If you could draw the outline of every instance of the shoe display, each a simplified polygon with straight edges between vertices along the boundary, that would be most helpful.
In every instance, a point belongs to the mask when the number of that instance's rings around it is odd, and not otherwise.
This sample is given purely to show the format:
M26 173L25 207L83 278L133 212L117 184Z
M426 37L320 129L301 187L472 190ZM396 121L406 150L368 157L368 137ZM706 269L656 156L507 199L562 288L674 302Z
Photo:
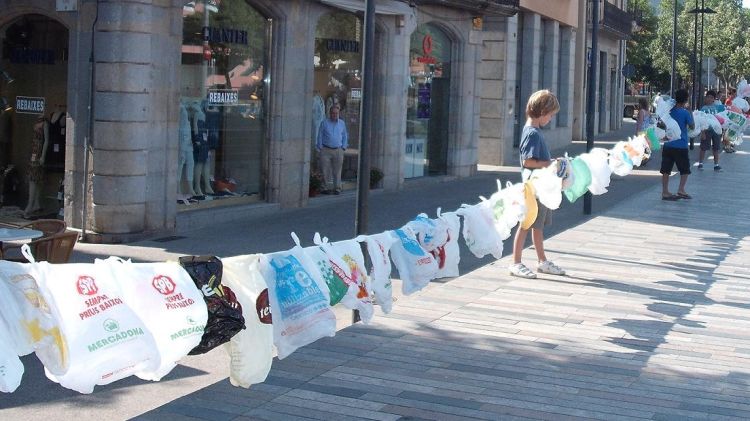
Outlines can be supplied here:
M548 259L547 261L540 263L537 269L538 272L547 274L558 275L565 275L565 271L561 268L550 261Z
M509 271L510 275L523 278L530 279L534 279L538 276L522 263L512 264L514 265L509 266Z

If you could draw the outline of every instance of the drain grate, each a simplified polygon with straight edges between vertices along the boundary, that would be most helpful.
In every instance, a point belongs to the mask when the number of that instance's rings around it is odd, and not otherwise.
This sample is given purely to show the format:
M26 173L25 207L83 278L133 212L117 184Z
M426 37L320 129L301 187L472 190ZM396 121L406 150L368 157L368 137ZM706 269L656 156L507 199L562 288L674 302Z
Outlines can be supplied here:
M169 242L186 238L188 237L182 236L166 236L168 237L164 237L152 240L152 241L157 242L163 243L165 242Z

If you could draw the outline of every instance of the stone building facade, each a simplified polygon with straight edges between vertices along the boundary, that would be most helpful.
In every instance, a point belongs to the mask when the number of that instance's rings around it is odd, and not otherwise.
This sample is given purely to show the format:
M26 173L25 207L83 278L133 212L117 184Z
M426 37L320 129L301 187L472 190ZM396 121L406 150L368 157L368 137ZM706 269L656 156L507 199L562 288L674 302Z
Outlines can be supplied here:
M316 166L314 138L321 111L340 104L351 140L344 167L345 180L355 178L361 93L362 0L156 0L150 1L0 0L0 34L3 44L0 68L16 80L11 84L0 84L0 94L11 106L4 112L12 131L1 135L17 174L11 190L5 193L4 204L23 208L31 202L29 177L35 150L25 143L38 127L52 128L56 141L45 135L40 144L62 149L65 157L57 169L43 163L41 208L29 210L34 218L54 210L71 226L85 231L89 241L117 242L239 219L253 213L270 212L280 208L306 206L310 196L309 179ZM476 173L485 98L479 71L498 76L483 65L486 32L476 18L484 14L488 27L512 28L516 21L497 16L517 13L517 0L496 0L481 8L469 2L420 0L412 2L377 1L374 127L371 146L372 162L385 173L380 188L399 189L412 177L465 177ZM42 110L23 110L23 98L33 98ZM530 19L529 31L541 34L541 20ZM507 95L508 83L495 83L496 96Z

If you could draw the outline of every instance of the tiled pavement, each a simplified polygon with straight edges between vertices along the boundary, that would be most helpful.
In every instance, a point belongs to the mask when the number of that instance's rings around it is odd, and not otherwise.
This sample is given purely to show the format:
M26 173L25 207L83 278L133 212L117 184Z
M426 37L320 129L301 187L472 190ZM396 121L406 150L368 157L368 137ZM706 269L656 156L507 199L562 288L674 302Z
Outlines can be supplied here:
M750 419L750 204L747 188L750 177L750 154L722 155L725 172L697 171L689 178L688 189L695 199L672 202L659 201L660 187L656 186L597 217L545 241L549 255L568 271L567 277L541 275L538 280L522 280L507 275L508 258L397 301L392 315L378 316L372 326L354 325L304 348L282 361L275 361L268 381L245 390L234 388L224 380L139 416L141 420L190 419L233 420L354 420L478 419L621 420L711 420ZM533 250L525 251L525 261L532 261Z

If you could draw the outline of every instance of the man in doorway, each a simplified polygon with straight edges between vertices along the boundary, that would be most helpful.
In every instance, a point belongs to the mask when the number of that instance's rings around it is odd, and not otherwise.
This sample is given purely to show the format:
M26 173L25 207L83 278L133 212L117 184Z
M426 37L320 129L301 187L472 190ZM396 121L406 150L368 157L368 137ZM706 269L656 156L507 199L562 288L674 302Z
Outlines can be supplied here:
M322 121L318 129L316 145L316 149L320 158L320 164L326 184L326 189L321 193L326 194L340 194L342 186L341 181L341 173L343 164L344 152L348 146L348 136L345 122L339 118L339 114L340 110L338 105L333 105L329 111L329 118Z

